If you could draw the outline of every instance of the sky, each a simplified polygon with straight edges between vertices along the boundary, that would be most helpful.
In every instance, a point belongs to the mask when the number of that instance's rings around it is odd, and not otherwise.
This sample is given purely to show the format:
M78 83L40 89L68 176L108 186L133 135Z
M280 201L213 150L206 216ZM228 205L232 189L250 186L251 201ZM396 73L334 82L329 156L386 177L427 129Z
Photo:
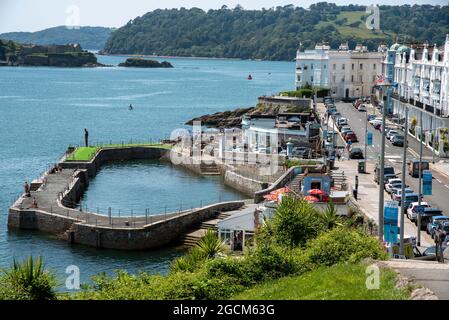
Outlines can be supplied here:
M111 27L121 27L130 20L147 12L160 8L184 8L198 7L206 10L219 8L224 4L231 8L239 4L246 9L255 9L275 7L290 4L307 8L311 4L325 0L222 0L191 0L187 1L175 0L166 0L160 1L146 0L52 0L0 0L0 33L20 31L36 31L51 27L63 25L100 26ZM404 4L420 4L447 5L449 0L331 0L326 1L341 5L354 4L366 5L377 4L393 4L397 5Z

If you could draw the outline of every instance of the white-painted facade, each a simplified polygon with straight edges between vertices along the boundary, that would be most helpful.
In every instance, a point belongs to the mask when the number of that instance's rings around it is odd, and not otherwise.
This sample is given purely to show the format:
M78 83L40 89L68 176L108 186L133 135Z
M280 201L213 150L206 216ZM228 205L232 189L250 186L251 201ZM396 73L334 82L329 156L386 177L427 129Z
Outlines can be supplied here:
M383 52L368 52L366 47L358 46L355 50L335 51L330 51L329 55L330 87L332 96L336 98L343 98L368 96L372 94L375 80L377 76L382 74L382 66Z
M317 45L314 50L297 51L296 64L296 86L297 90L307 84L317 87L329 87L328 67L329 55L328 55L330 47L327 45Z
M365 46L357 45L354 50L349 50L347 43L343 43L338 50L330 50L329 46L323 45L316 46L314 50L306 50L303 52L298 51L296 61L296 88L299 89L307 83L313 86L317 86L326 87L331 89L331 95L336 98L353 97L358 97L371 95L376 77L382 74L382 63L384 52L369 52Z
M438 128L445 128L449 127L449 35L447 35L444 47L421 45L412 46L409 50L398 50L396 55L394 80L397 84L393 96L393 112L404 116L406 106L409 110L409 123L414 117L418 122L417 129L419 133L421 126L426 133L426 143L428 144L431 135L430 130L432 130L438 138L439 134ZM419 123L422 115L422 124Z

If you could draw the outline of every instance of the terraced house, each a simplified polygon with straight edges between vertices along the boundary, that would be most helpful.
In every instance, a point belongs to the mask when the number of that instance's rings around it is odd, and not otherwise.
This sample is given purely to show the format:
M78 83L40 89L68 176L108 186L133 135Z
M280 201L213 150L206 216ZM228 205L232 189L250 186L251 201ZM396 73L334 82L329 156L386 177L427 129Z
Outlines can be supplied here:
M296 82L296 88L298 89L307 84L317 87L326 87L331 89L331 95L335 98L344 98L368 96L373 93L373 88L376 77L382 74L382 62L384 54L380 49L375 52L369 52L366 46L359 44L352 50L349 49L348 43L344 43L336 50L330 50L329 45L316 45L315 50L297 51Z
M393 105L393 113L398 114L404 118L405 108L409 107L409 120L413 133L417 138L421 132L427 146L435 145L436 152L442 155L449 152L447 140L448 139L446 130L439 130L449 127L449 36L447 34L445 44L440 47L435 45L421 44L415 44L408 46L398 46L391 49L396 49L394 82L392 95ZM420 121L422 115L422 125Z

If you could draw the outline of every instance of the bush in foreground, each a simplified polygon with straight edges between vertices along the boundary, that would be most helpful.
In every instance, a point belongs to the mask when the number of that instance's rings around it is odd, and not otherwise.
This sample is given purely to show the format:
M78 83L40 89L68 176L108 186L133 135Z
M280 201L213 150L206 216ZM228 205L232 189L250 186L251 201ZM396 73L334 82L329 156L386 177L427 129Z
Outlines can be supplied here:
M14 260L12 266L7 270L1 270L0 279L0 300L51 300L56 299L55 289L57 285L56 277L53 273L45 269L44 263L41 257L35 259L32 257L28 257L25 261L21 262Z

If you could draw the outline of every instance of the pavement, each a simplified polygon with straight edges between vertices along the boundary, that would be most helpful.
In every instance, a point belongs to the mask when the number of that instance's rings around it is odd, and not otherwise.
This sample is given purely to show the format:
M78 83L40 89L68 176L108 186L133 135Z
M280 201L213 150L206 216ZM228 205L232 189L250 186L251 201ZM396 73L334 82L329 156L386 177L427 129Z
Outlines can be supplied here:
M374 180L374 167L380 153L380 145L381 135L368 124L368 130L373 131L373 146L367 147L368 158L367 163L366 174L359 174L357 168L358 160L350 160L346 150L343 154L342 161L335 161L336 172L344 172L348 179L351 191L355 183L355 177L358 176L359 182L358 196L357 200L365 214L376 222L379 220L379 187ZM365 121L365 112L359 112L352 107L352 104L344 103L336 103L337 109L343 116L347 118L349 124L358 137L359 142L353 144L353 147L360 147L364 150L365 132L365 123L361 120ZM402 172L401 163L402 148L392 146L391 143L387 142L386 154L385 158L387 162L395 167L396 172ZM404 217L404 234L407 236L417 236L417 229L414 223ZM423 230L421 233L421 249L434 245L434 241ZM418 179L408 178L407 182L414 190L418 190L417 183ZM441 195L438 198L438 203L444 203L447 200L449 209L449 200L446 194L445 198ZM325 110L324 104L317 104L317 111L322 115ZM337 146L344 146L344 142L339 134L337 142ZM385 201L390 200L390 195L384 191L384 197ZM329 121L329 128L332 128L332 118ZM440 199L444 198L443 202Z
M383 262L388 266L398 271L402 274L416 282L433 291L440 300L449 300L449 264L443 264L432 261L402 260L391 260Z
M364 151L364 143L367 130L373 132L373 145L367 148L367 174L361 174L357 173L357 160L349 160L346 152L341 161L336 161L335 165L338 172L344 171L352 188L355 183L355 176L359 177L359 186L357 200L365 214L374 220L378 222L379 196L379 187L374 181L374 167L379 157L380 151L381 133L370 125L365 125L366 113L357 111L350 103L336 103L337 109L342 115L348 119L349 124L356 134L359 140L353 147L361 147ZM449 263L442 264L432 261L402 260L390 260L385 263L390 267L397 270L402 274L433 291L439 299L449 300ZM449 215L449 161L433 156L432 151L423 146L423 158L430 162L433 175L433 195L423 197L426 202L441 209L445 215ZM403 148L394 146L386 140L386 153L385 158L386 164L394 167L397 174L402 171L402 164ZM419 141L409 136L409 146L407 150L407 160L419 158ZM404 234L417 236L417 227L404 216ZM421 231L421 251L426 247L434 245L433 241L425 231ZM406 174L406 183L414 190L418 191L418 179ZM325 110L324 104L318 104L317 109L322 115ZM380 114L370 105L367 112ZM345 146L341 136L337 142L337 146ZM386 192L384 196L385 201L391 198ZM332 129L332 118L329 122L329 129ZM432 160L436 161L432 165Z

